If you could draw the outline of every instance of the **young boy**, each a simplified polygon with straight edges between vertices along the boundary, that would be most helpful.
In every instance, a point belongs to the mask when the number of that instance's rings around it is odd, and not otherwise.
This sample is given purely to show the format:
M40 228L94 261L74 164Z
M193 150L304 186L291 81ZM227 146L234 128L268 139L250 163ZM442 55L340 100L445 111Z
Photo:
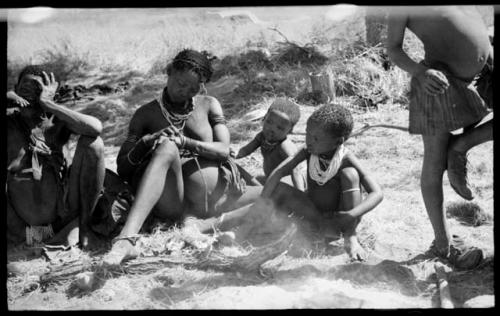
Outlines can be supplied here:
M306 129L306 146L300 149L295 155L288 158L275 169L268 178L261 194L263 198L271 198L278 208L287 211L292 210L294 214L316 223L321 230L328 231L337 227L344 234L344 247L351 258L355 260L365 260L365 254L356 237L356 228L360 221L361 216L375 208L383 199L383 194L379 186L360 163L356 157L343 146L353 129L353 120L349 111L343 107L332 103L318 108L308 119ZM307 192L302 192L280 181L282 177L286 175L302 161L307 161L308 170L307 175ZM361 185L369 194L362 200Z
M297 104L285 98L277 98L270 106L263 120L263 126L262 131L257 134L254 139L240 149L237 153L232 152L233 158L238 159L247 156L260 147L263 159L264 179L263 183L274 169L284 160L297 152L296 146L287 137L300 118L300 110ZM305 180L301 172L300 168L294 168L291 172L291 176L294 187L302 191L305 189Z
M458 237L451 238L447 225L443 202L442 176L446 168L452 188L464 198L470 200L473 196L466 179L467 152L470 148L492 139L492 120L481 125L477 124L489 113L484 101L473 85L473 80L493 58L492 49L486 28L479 13L474 6L457 7L453 6L437 6L413 8L392 12L389 18L387 45L388 55L397 65L412 75L409 114L409 131L413 134L422 134L424 149L424 155L421 179L421 188L425 206L433 228L435 237L431 249L437 256L448 259L453 266L465 269L472 269L481 262L483 255L481 249L464 247ZM402 48L406 27L410 30L424 43L425 59L419 63L412 60ZM464 133L454 136L450 132L464 127Z

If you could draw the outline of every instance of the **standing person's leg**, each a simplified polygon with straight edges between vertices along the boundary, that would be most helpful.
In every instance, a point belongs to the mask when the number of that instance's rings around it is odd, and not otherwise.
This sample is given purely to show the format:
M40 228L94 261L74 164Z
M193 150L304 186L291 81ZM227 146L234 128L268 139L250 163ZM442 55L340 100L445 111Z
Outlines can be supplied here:
M341 210L348 211L361 203L362 199L360 188L360 180L359 175L356 169L351 167L340 169L341 197ZM357 235L356 229L360 222L361 218L358 218L353 221L348 223L344 226L339 227L344 235L344 246L346 251L350 257L356 260L364 260L366 257L366 252L359 243Z
M450 183L453 188L459 195L468 200L472 200L473 196L468 183L467 174L467 152L474 147L485 142L493 139L493 119L478 126L468 129L462 134L456 136L452 136L448 149L447 168L448 172L447 172Z
M131 208L125 224L116 240L111 250L103 260L105 264L112 265L116 265L125 259L137 256L138 254L135 248L134 236L139 232L148 215L149 215L154 207L161 216L178 217L182 210L182 204L184 197L184 189L181 166L178 149L175 143L166 140L156 148L143 174L139 183L134 202ZM167 185L175 182L174 186Z
M441 253L446 257L450 242L450 235L443 205L443 174L446 167L447 159L447 150L450 134L445 132L434 135L422 135L424 147L424 153L423 164L421 174L421 190L424 202L435 236L435 245L439 253Z
M80 136L78 141L73 159L71 164L68 183L68 206L70 213L79 216L79 240L82 248L92 247L95 242L95 238L91 232L88 221L94 209L103 187L105 174L104 149L104 145L103 140L99 137Z
M452 237L449 231L446 219L445 210L443 206L443 195L442 180L447 158L447 146L450 138L450 134L446 133L435 135L423 135L424 147L424 159L421 178L421 188L427 212L433 228L435 236L434 245L434 250L439 257L446 258L454 267L462 269L471 269L480 264L483 258L483 253L481 249L474 247L467 247L461 239L457 236Z

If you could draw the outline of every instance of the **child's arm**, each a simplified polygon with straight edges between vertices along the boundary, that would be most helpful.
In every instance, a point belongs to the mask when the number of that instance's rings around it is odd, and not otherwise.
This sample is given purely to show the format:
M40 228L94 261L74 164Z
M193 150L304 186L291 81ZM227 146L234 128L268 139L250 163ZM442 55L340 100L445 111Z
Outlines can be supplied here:
M264 198L270 198L274 190L279 183L282 178L287 175L290 174L293 169L301 162L307 159L307 152L305 147L300 150L293 156L291 156L286 159L273 170L267 180L262 190L261 195Z
M11 100L18 105L22 107L25 107L29 105L29 102L15 93L15 91L11 90L7 92L7 99L9 99Z
M291 176L294 187L302 191L305 191L305 187L304 178L301 173L301 171L298 167L294 167L291 173ZM297 153L297 148L293 142L289 140L285 140L282 144L281 147L282 151L286 157L287 158L293 156Z
M383 198L383 194L381 188L375 181L372 177L361 165L359 161L351 152L346 155L346 164L351 166L355 168L359 175L361 184L365 189L368 193L367 197L359 204L350 210L346 210L342 212L337 212L356 218L361 216L367 213L373 209L381 202Z
M246 145L239 149L237 153L235 153L231 149L231 156L232 156L236 159L242 158L247 156L253 152L258 148L260 147L261 143L261 132L260 132L254 137L255 138Z

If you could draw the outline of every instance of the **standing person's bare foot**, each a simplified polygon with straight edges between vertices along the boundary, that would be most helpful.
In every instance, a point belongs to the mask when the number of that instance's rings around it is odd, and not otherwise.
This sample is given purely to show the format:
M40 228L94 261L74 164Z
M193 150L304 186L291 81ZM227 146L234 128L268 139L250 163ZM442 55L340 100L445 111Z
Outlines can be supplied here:
M463 239L456 235L453 235L449 243L448 247L442 248L438 248L436 240L433 241L430 248L430 252L438 257L446 260L455 268L462 270L471 270L475 268L483 261L484 255L482 249L475 247L467 245Z
M353 236L345 236L344 239L344 247L347 253L352 260L358 261L362 261L366 260L367 255L366 252L361 245L360 245L356 235L351 235Z
M119 236L113 239L113 244L111 250L104 256L102 261L103 265L112 266L116 266L120 265L123 261L131 259L138 257L140 253L136 246L139 236Z
M455 191L462 197L467 200L471 200L474 198L468 182L467 172L468 166L467 154L455 150L451 148L448 151L447 173L450 184Z

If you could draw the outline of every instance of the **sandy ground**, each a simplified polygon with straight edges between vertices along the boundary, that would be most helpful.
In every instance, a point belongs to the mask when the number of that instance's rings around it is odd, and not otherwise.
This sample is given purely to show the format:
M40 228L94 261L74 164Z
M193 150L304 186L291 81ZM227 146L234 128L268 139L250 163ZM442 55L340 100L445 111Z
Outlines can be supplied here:
M423 255L434 237L424 207L419 188L419 178L422 156L422 143L420 137L396 129L384 128L373 128L347 141L347 146L373 174L384 190L384 201L373 211L365 215L359 227L360 240L370 254L366 263L352 263L342 249L342 241L335 241L329 244L297 235L288 252L264 264L263 273L227 272L173 265L140 275L123 275L101 279L99 287L86 291L76 288L72 279L43 288L38 285L36 275L55 265L41 258L19 257L10 256L9 262L18 264L23 272L7 279L8 297L8 308L13 310L162 309L278 309L301 308L427 308L439 306L434 270L435 259ZM470 272L455 271L445 265L452 298L456 307L461 307L469 299L484 295L493 295L493 225L469 226L454 218L449 218L450 230L485 250L487 261L479 268ZM470 151L470 179L477 197L474 202L493 217L493 143L488 141ZM385 105L375 111L353 110L356 123L355 130L366 124L388 124L406 127L408 112L399 106ZM303 105L301 119L290 137L300 146L304 140L305 120L315 108ZM260 173L261 153L257 152L239 161L251 172ZM452 204L467 205L454 193L444 175L445 207ZM106 150L106 167L116 169L115 161L118 146L109 146ZM233 145L238 148L254 135L253 131L248 133L247 139Z

